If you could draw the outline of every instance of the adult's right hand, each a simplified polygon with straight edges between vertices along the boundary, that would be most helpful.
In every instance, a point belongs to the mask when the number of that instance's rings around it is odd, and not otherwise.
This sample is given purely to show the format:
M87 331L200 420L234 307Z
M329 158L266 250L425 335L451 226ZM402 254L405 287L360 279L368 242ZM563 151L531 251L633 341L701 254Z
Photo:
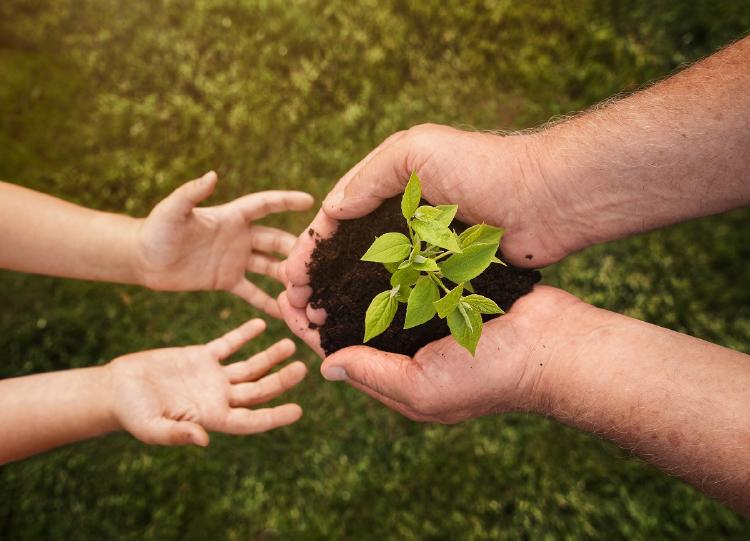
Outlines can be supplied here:
M450 336L431 342L419 350L413 357L380 351L366 346L353 346L339 350L326 358L321 368L322 376L331 381L343 381L413 420L451 424L490 414L517 411L533 411L545 414L554 389L555 373L566 369L578 354L596 309L559 289L538 285L531 293L518 300L506 315L486 322L475 355L469 353Z

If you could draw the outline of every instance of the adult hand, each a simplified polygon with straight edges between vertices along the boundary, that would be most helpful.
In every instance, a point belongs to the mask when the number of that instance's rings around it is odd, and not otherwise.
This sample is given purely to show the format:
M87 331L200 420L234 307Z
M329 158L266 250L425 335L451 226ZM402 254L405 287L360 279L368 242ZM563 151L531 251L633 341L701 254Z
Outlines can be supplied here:
M276 212L307 210L313 205L313 198L307 193L291 191L266 191L247 195L225 204L212 207L196 208L198 204L208 198L214 190L217 180L217 173L209 172L200 178L184 184L156 206L137 230L137 268L143 284L155 290L224 290L232 292L274 317L280 316L276 301L247 279L246 272L255 272L267 275L283 283L285 279L281 263L273 254L288 255L295 241L293 235L275 228L253 225L254 221Z
M351 219L366 215L387 199L401 193L413 169L419 173L424 197L432 204L458 204L458 219L470 224L483 222L506 228L501 247L506 260L519 266L543 266L559 260L585 244L585 238L576 227L580 222L567 219L559 196L547 184L537 156L539 143L535 135L502 136L489 133L466 132L443 126L423 125L392 135L347 173L332 190L310 227L317 235L313 236L306 231L299 238L286 263L287 291L279 300L285 319L293 331L321 355L318 332L309 328L309 323L323 324L325 313L307 306L311 291L306 267L318 236L326 238L336 230L338 220Z
M293 423L300 418L302 411L296 403L258 410L247 409L275 398L301 381L306 373L305 364L297 361L270 375L269 370L289 357L295 350L293 341L285 339L245 360L226 365L219 364L264 330L265 324L262 320L254 319L208 344L148 351L127 355L114 360L108 366L111 385L111 412L118 425L145 443L167 445L193 444L206 447L209 441L207 430L234 434L249 434L262 432Z
M365 346L354 346L337 351L324 361L320 371L327 380L346 382L413 420L454 423L488 414L522 410L542 410L545 391L542 384L542 374L552 371L576 354L574 344L577 333L571 324L589 306L559 289L538 285L531 293L518 300L507 314L486 323L474 357L449 336L426 345L412 358L402 355L384 352Z

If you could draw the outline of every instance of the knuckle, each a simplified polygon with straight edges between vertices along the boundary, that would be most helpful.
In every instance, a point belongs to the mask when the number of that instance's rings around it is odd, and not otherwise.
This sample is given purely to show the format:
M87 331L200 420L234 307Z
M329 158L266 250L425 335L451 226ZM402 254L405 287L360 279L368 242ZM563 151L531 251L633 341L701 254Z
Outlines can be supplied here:
M433 123L421 123L409 128L409 132L413 134L423 134L431 131L437 127L437 125Z
M254 432L259 432L267 430L276 424L275 414L273 410L266 409L257 411L257 415L255 416L250 424L250 429Z
M259 395L262 397L268 397L282 391L288 384L290 377L288 372L284 369L271 375L268 379L263 382Z
M411 169L414 164L420 161L420 157L428 156L433 150L435 139L433 128L428 125L420 125L410 129L405 140L406 151L405 154L406 165L407 169Z
M234 407L242 406L242 405L250 403L255 397L256 392L253 386L249 387L244 387L235 394L233 401Z
M396 141L407 135L408 131L409 130L400 130L396 132L395 132L385 139L381 145L381 146L387 143L389 143L393 141Z

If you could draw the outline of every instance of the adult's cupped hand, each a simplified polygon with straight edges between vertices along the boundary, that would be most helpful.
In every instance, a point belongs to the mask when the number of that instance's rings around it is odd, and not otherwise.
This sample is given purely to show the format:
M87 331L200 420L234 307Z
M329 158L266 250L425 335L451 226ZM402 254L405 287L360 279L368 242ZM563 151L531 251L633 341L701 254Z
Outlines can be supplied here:
M319 332L309 324L324 324L326 313L307 304L311 294L307 265L318 238L327 238L335 232L338 221L367 215L385 200L402 192L411 172L416 170L422 179L423 197L432 204L458 204L458 219L470 224L483 222L506 228L502 246L505 259L519 266L542 266L559 260L576 248L572 235L565 236L558 200L546 184L535 155L535 137L523 135L504 137L496 134L467 132L443 126L423 125L392 135L354 167L336 184L310 226L315 235L303 231L286 262L287 290L278 298L281 312L290 329L323 358ZM345 348L327 357L320 370L327 379L345 381L413 419L452 422L493 412L529 407L539 375L550 355L566 341L557 321L569 308L586 305L560 290L538 286L532 293L519 300L506 315L487 323L474 358L449 336L424 346L413 359L363 346Z

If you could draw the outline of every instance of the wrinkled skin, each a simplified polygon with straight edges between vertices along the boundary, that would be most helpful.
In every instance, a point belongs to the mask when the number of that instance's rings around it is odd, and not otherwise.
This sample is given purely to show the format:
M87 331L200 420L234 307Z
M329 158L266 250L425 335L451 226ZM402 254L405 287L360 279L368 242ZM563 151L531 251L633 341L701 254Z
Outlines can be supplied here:
M433 204L453 203L459 206L458 218L470 224L484 222L505 227L502 249L507 260L519 266L541 266L561 259L579 245L575 233L560 236L558 200L546 185L533 157L534 140L526 136L504 137L492 134L464 132L443 126L424 125L391 136L353 168L336 185L309 227L325 239L334 233L339 220L365 216L386 199L401 194L412 170L416 170L422 179L423 197ZM556 353L564 357L565 334L558 323L568 310L585 309L585 305L572 296L554 288L540 287L518 301L507 314L486 324L474 358L449 336L423 347L413 359L363 346L344 348L327 358L320 369L326 379L344 381L413 419L451 423L491 413L532 407L544 367ZM323 358L318 331L309 328L309 323L323 324L325 313L308 305L311 290L306 266L316 242L307 230L300 236L286 263L287 291L278 298L282 315L292 330Z

